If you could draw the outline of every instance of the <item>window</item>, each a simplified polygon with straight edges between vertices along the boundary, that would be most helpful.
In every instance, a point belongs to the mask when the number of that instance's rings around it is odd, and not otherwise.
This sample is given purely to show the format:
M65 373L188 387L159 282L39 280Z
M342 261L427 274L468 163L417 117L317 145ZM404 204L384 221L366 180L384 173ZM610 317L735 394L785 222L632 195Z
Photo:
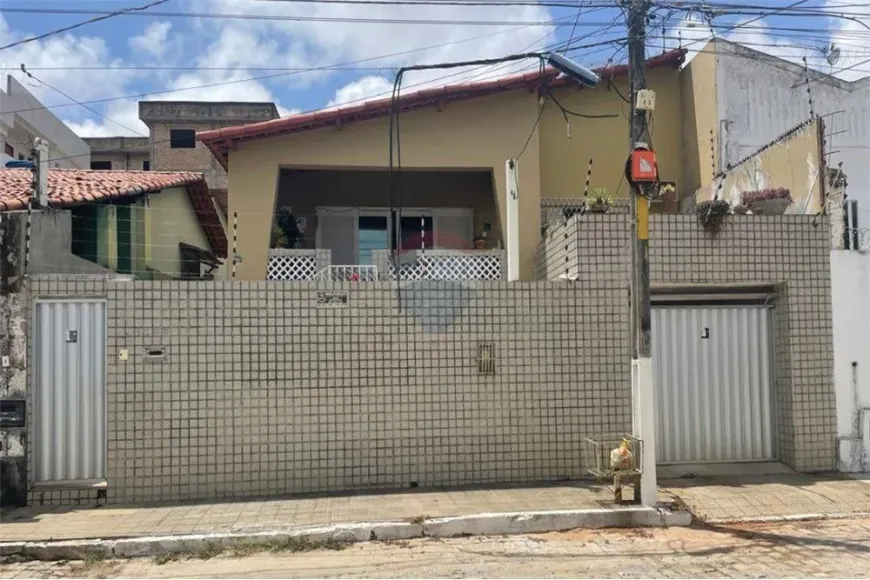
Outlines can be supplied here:
M72 229L71 234L71 249L72 253L91 262L99 263L99 242L98 235L101 224L99 218L101 206L84 205L71 208Z
M95 170L112 170L112 161L90 161L90 169Z
M4 150L5 154L9 156L14 158L14 150L13 146L9 143L5 143L4 148Z
M170 129L170 147L174 149L177 148L195 148L195 130L191 129Z
M142 163L142 170L145 171L150 171L150 160L144 160Z

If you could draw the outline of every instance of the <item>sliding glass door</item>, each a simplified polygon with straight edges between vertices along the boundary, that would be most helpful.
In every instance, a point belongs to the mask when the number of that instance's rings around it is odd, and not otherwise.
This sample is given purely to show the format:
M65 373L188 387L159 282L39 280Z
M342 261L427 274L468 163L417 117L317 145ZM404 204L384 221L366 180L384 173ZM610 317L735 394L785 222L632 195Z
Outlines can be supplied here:
M436 208L432 209L404 208L401 212L384 208L321 207L317 211L318 217L316 243L318 248L329 249L332 254L332 265L374 265L373 251L384 250L408 252L438 248L447 249L473 249L473 210L462 208Z

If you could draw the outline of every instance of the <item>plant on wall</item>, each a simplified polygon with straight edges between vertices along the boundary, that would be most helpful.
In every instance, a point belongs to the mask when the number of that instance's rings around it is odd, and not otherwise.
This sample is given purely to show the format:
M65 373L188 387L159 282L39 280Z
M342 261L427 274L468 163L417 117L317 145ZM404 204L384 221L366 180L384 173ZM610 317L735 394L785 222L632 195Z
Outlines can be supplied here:
M713 235L718 233L726 218L731 212L731 206L727 201L718 199L699 203L695 207L695 212L698 217L699 223L709 232Z
M605 213L613 206L614 202L607 189L603 187L598 187L591 190L585 202L587 211L594 213Z
M786 210L793 202L790 191L786 188L781 187L777 188L768 188L756 190L746 191L741 194L741 206L748 208L755 214L778 215L784 214Z
M274 224L272 228L270 244L270 248L295 248L297 244L301 239L301 232L299 229L298 220L288 208L283 208L276 213Z

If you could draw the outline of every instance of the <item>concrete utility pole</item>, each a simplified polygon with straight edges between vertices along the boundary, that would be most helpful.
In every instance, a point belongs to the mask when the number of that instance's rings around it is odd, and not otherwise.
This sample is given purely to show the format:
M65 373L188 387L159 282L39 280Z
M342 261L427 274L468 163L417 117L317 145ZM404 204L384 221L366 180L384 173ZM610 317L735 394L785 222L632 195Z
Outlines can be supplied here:
M642 470L639 486L635 486L636 500L648 506L656 505L657 497L655 422L655 398L651 354L650 284L648 246L649 220L649 200L642 195L638 185L631 185L630 199L632 220L631 330L632 348L632 388L633 432L643 443L641 460ZM649 0L625 0L628 4L629 62L631 113L629 155L648 138L646 110L638 109L638 92L646 88L645 70L645 30Z
M633 317L632 332L633 355L635 359L647 358L651 357L650 318L650 291L648 247L649 200L641 195L635 185L630 196L633 221L633 250L632 297ZM628 22L629 42L628 48L631 97L630 151L634 151L638 144L645 144L648 133L646 111L637 108L637 92L646 88L645 69L645 30L648 4L648 0L629 0Z

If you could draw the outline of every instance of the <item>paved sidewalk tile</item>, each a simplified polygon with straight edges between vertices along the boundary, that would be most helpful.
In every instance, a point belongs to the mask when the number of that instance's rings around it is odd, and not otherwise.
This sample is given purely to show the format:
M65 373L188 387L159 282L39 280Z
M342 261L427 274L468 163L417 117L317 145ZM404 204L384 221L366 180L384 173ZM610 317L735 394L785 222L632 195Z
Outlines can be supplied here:
M732 521L761 518L792 517L807 515L832 515L870 513L870 484L843 476L818 476L797 474L727 477L694 478L660 482L663 494L679 497L698 519Z
M521 488L399 492L374 495L351 495L214 503L143 506L62 507L54 506L20 508L0 513L0 541L35 541L90 538L109 538L157 535L278 530L296 526L321 525L362 521L376 521L465 515L479 513L589 509L613 508L613 496L605 487L573 484Z

